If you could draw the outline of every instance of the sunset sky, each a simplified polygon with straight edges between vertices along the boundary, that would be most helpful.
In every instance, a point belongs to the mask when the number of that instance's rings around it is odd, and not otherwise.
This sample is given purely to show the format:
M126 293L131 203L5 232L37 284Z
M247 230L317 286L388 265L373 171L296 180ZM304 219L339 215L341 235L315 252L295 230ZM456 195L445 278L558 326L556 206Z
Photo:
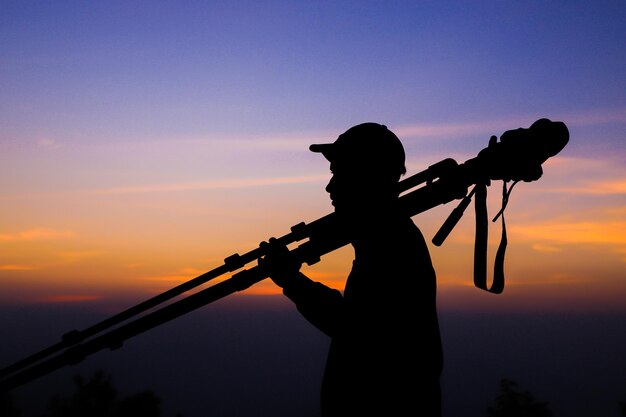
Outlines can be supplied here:
M544 164L540 180L515 186L505 213L509 241L505 264L506 286L502 295L489 294L473 286L474 213L471 206L441 248L429 243L457 202L438 207L413 217L425 235L438 276L438 302L446 360L443 377L446 417L466 417L469 410L483 411L504 375L515 379L555 405L555 416L612 415L624 399L626 299L626 7L625 1L172 1L43 2L1 0L0 5L0 301L0 368L56 341L65 331L94 322L222 265L227 256L246 253L273 236L283 236L297 223L313 221L333 211L325 187L331 175L326 159L307 150L310 144L331 142L351 126L368 121L386 124L405 143L408 177L448 157L461 163L476 156L494 135L529 125L541 117L566 123L571 137L565 149ZM81 373L99 367L112 370L129 389L155 388L188 417L205 416L208 405L221 417L248 415L314 415L328 339L307 323L268 279L225 301L220 311L208 308L160 328L117 351L84 362ZM353 257L347 246L302 269L312 278L342 290ZM21 404L35 405L33 390L47 397L70 376L56 374L22 391ZM489 277L501 231L499 222L490 224ZM489 216L500 210L501 182L489 186Z
M397 133L407 149L409 175L450 156L460 163L476 155L494 134L529 125L542 116L567 123L572 138L564 150L546 163L540 181L516 185L506 215L510 242L506 263L507 288L502 296L487 295L472 287L473 215L471 208L443 246L430 248L439 278L441 308L485 307L538 310L625 309L626 288L626 5L623 1L425 2L344 1L340 2L269 1L265 2L1 2L0 8L0 302L7 304L103 302L113 309L149 297L220 265L225 257L254 249L262 240L285 234L293 224L312 221L333 210L324 188L330 176L327 161L307 150L310 143L330 142L351 126L368 120L384 123ZM348 247L303 270L314 278L341 289L353 254ZM453 207L453 203L413 217L429 241ZM500 182L490 187L490 214L499 210ZM277 293L269 280L247 290L251 294ZM489 226L493 245L499 241L500 223ZM491 264L496 247L491 245L488 259Z

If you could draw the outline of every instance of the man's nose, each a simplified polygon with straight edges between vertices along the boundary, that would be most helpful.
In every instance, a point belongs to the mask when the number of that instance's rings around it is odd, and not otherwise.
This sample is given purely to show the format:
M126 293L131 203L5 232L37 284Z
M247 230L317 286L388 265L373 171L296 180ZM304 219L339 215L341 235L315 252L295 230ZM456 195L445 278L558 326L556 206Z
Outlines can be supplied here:
M325 189L327 193L331 194L333 189L334 191L335 185L335 180L333 175L329 181Z

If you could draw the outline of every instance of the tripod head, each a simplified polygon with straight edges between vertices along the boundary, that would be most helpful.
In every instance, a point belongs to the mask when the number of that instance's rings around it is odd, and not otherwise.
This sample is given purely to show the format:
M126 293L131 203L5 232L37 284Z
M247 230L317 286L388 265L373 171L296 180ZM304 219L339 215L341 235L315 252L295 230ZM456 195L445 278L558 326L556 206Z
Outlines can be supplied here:
M569 132L565 124L559 121L554 122L545 118L536 121L528 128L520 128L504 132L500 138L500 142L496 142L496 137L492 135L488 147L482 150L477 157L477 163L488 179L494 180L531 182L540 178L543 173L542 164L550 157L554 156L562 150L569 141Z

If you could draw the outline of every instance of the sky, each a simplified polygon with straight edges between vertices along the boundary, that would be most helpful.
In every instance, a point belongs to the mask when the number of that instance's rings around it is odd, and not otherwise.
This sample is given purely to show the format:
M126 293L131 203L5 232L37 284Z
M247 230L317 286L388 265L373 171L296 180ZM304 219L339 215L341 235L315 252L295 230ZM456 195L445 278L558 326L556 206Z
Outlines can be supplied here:
M307 2L302 1L68 2L1 1L0 14L0 304L6 307L78 307L111 314L220 266L228 255L254 250L261 241L288 233L292 225L313 221L333 210L324 188L330 176L327 160L308 151L309 144L330 142L353 125L372 120L387 125L406 145L408 176L448 157L462 164L487 146L490 136L530 125L539 118L565 122L571 135L566 148L545 163L542 179L516 185L506 211L509 246L505 264L506 286L503 295L488 294L472 286L474 220L471 208L440 248L429 243L438 278L438 301L441 312L537 313L626 313L626 140L626 4L621 1L451 1L363 1ZM302 268L309 276L341 290L353 256L349 246L325 256L320 263ZM413 217L429 242L455 205L451 202ZM268 279L250 288L243 295L277 295L277 289ZM495 181L489 189L489 212L495 214L500 208L501 183ZM491 223L488 262L492 263L500 233L500 223Z

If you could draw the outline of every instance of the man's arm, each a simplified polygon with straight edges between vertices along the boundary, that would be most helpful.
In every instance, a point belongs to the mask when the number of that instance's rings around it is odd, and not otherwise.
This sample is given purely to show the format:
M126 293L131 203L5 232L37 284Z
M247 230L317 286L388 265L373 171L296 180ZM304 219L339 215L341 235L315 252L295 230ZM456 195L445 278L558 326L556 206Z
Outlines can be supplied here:
M321 283L312 280L300 271L301 263L291 254L286 246L279 243L272 237L269 241L261 244L265 248L266 255L259 260L259 264L268 270L269 276L275 284L282 288L283 294L293 301L300 313L311 323L324 333L331 337L335 334L338 327L343 320L344 312L344 299L340 291L328 287Z

